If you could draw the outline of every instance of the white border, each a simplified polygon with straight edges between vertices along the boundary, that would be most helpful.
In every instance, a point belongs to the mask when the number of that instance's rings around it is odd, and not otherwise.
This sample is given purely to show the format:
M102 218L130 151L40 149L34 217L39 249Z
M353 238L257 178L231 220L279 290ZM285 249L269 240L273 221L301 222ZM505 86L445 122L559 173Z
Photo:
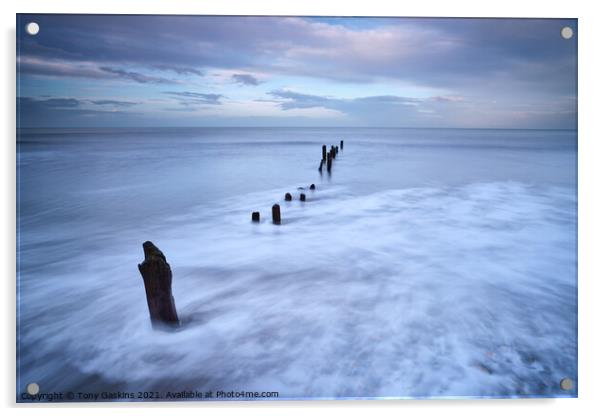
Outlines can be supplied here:
M499 415L530 413L544 413L548 415L587 414L600 406L596 399L602 349L599 332L602 300L600 290L601 271L596 258L601 256L600 240L602 208L599 195L602 161L600 151L602 136L600 126L602 107L599 103L601 74L600 55L602 36L602 21L594 6L596 2L501 0L495 2L463 0L444 1L418 0L412 2L339 0L335 1L287 0L228 0L217 1L183 0L120 0L116 1L24 0L12 3L5 0L1 3L3 36L2 83L2 162L0 166L2 247L0 264L3 268L2 315L2 375L0 379L0 404L8 409L8 414L18 411L27 413L42 409L51 414L80 414L83 407L88 414L128 414L141 409L147 414L186 413L232 414L241 412L259 415L274 414L340 413L359 414L374 412L382 414L424 413L428 414ZM558 17L579 18L579 316L579 399L466 400L283 402L141 403L14 405L15 390L15 17L17 13L112 13L159 14L345 15L438 16L473 17Z

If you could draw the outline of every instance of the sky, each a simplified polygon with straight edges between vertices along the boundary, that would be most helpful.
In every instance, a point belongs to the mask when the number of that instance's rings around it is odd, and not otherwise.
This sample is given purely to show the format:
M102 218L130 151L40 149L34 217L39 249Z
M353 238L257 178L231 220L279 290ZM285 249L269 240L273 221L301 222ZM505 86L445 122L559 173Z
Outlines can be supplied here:
M17 19L17 114L19 127L176 127L193 126L388 127L576 129L577 118L577 21L573 19L470 19L205 16L51 15L20 14ZM35 37L26 33L25 26L30 22L37 22L41 29ZM567 25L576 33L570 40L562 38L559 31Z

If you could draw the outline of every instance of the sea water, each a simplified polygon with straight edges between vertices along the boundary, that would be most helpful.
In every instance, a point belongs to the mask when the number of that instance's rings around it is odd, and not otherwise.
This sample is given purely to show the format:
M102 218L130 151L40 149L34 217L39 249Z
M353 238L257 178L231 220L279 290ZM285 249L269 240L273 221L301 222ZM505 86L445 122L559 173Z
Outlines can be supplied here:
M575 396L577 383L577 189L576 174L577 136L575 131L519 130L321 128L194 128L186 129L19 129L17 149L17 319L17 398L29 382L39 383L41 392L120 392L243 391L278 392L278 398ZM150 239L164 252L173 272L173 294L183 327L173 333L151 328L142 279L136 266L143 260L142 243ZM345 140L330 174L318 172L322 145L338 144ZM272 225L270 216L273 203L281 205L282 225ZM567 376L573 380L574 390L562 392L558 382ZM261 223L251 223L251 211L261 212ZM291 202L283 201L286 191L294 195ZM299 202L300 191L307 195L306 202Z

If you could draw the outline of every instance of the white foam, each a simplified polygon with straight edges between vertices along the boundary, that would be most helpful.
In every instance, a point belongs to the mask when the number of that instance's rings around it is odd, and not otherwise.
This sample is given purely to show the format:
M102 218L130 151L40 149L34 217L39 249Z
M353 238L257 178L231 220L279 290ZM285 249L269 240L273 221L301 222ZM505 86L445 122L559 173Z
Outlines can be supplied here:
M138 233L122 234L119 245L105 246L101 240L81 256L53 266L59 275L21 281L21 344L31 350L21 357L22 379L36 379L40 383L77 384L78 380L61 381L60 372L66 363L86 376L96 374L108 383L120 383L135 390L196 388L200 390L237 389L280 392L280 397L429 396L560 394L557 383L564 377L576 378L576 196L570 187L537 186L516 182L494 182L458 186L406 188L358 196L350 189L333 185L306 192L307 203L280 201L286 189L274 189L221 200L192 213L176 216L146 234L166 255L173 269L175 301L184 325L180 332L164 333L151 330L142 284L135 265L143 259ZM271 225L269 208L274 201L282 206L283 226ZM261 224L250 222L250 211L261 209ZM33 270L30 275L49 275L48 271Z

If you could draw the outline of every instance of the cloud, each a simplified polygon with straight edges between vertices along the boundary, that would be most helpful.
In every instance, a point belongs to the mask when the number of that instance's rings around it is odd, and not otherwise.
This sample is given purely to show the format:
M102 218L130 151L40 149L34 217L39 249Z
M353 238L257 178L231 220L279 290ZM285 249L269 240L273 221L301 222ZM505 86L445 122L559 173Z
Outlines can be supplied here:
M90 103L103 106L104 105L108 105L120 107L129 107L138 104L137 102L130 101L112 100L108 100L104 99L102 100L89 100Z
M140 103L129 101L108 99L83 99L56 97L21 97L17 99L26 105L35 105L39 108L52 109L67 109L80 108L89 104L98 106L130 107Z
M406 126L426 125L436 112L428 107L429 99L421 99L392 95L369 96L352 98L340 98L300 93L289 90L273 90L268 93L280 107L284 111L317 108L335 111L343 115L357 125L382 126L393 126L402 124Z
M198 69L189 67L174 65L170 65L162 64L160 65L155 65L154 67L160 70L167 71L171 71L177 74L182 75L192 75L203 76L204 72Z
M277 101L283 110L299 108L303 108L322 107L347 112L352 112L356 109L365 109L376 108L384 106L407 105L412 106L423 101L415 98L389 95L360 97L351 99L345 99L300 93L288 90L274 90L267 93L271 96L282 100Z
M117 76L117 77L132 80L136 82L146 84L146 83L161 84L172 84L176 83L175 81L160 77L151 76L131 71L127 71L122 69L107 67L100 67L101 70L110 74Z
M94 126L105 127L108 125L117 125L120 123L126 124L140 117L140 114L133 112L100 110L87 107L91 101L72 98L60 98L54 97L50 98L18 97L17 101L18 127L61 127L70 126L75 127Z
M323 96L306 94L296 92L288 90L272 90L268 94L276 98L286 99L278 101L282 109L286 110L298 108L310 108L314 107L335 108L345 101L344 100L336 99Z
M513 79L543 88L542 84L553 88L573 91L574 84L565 70L566 65L573 65L576 54L576 43L563 40L558 34L561 26L577 24L573 19L454 19L396 18L346 19L349 25L337 24L325 18L215 16L113 16L109 19L104 16L82 15L77 17L62 15L35 15L42 26L53 28L36 37L19 37L21 56L64 60L74 62L94 62L101 67L118 68L133 66L169 70L180 75L200 74L208 68L236 69L245 68L274 74L305 76L348 82L374 82L380 79L400 80L423 86L480 86L479 80L489 80L500 75L511 74ZM141 82L149 82L143 77L132 75L131 79Z
M222 104L220 100L225 96L220 94L206 93L201 93L185 91L164 91L163 93L176 98L181 105L194 105L203 104L214 105L218 105Z
M574 19L440 19L418 18L330 18L211 16L154 16L46 15L23 15L38 22L45 29L37 36L18 36L17 60L22 91L34 91L41 79L52 92L82 87L74 82L91 78L90 89L104 89L128 102L139 102L139 85L145 86L144 94L165 94L170 97L154 109L159 112L167 100L171 110L199 109L209 112L208 106L224 105L214 110L224 110L237 101L265 101L266 84L275 110L291 117L295 111L312 109L321 114L332 114L319 109L346 114L353 122L375 125L394 122L400 125L428 124L437 117L445 125L481 125L484 119L490 124L513 126L513 120L527 120L520 126L547 127L560 125L553 115L573 128L577 106L562 104L561 97L576 98L576 38L568 42L559 36L560 27L568 25L578 28ZM112 108L127 109L129 104L55 101L55 109L90 111ZM166 85L185 85L189 91L162 92ZM246 115L244 106L236 109L241 121ZM535 110L517 108L516 103L531 105ZM198 88L213 92L206 94L191 92ZM258 88L233 88L232 83ZM291 86L296 91L279 88L284 85ZM45 102L44 108L52 108L53 102ZM257 75L270 81L261 84ZM327 95L335 90L339 96ZM492 116L482 117L487 110Z
M80 100L72 98L48 98L50 99L41 100L46 106L54 108L72 108L77 107L81 104Z
M448 95L446 96L434 96L430 98L431 100L439 102L460 102L464 101L464 97L455 95Z
M79 61L70 61L54 59L47 60L29 56L20 56L17 61L20 74L28 74L58 77L81 78L104 79L120 79L129 80L144 84L150 83L155 84L178 84L178 81L170 79L140 73L106 66L98 66L95 62Z
M424 101L416 98L399 96L389 95L380 95L382 96L378 96L360 97L353 100L357 102L372 103L383 103L396 104L413 105L417 103Z
M259 80L255 77L249 74L232 74L232 79L236 82L242 85L247 85L256 86L260 84Z
M30 74L37 75L71 78L110 78L111 76L106 72L102 70L92 62L59 60L57 59L43 59L39 57L25 56L19 56L17 59L19 74L24 75Z

